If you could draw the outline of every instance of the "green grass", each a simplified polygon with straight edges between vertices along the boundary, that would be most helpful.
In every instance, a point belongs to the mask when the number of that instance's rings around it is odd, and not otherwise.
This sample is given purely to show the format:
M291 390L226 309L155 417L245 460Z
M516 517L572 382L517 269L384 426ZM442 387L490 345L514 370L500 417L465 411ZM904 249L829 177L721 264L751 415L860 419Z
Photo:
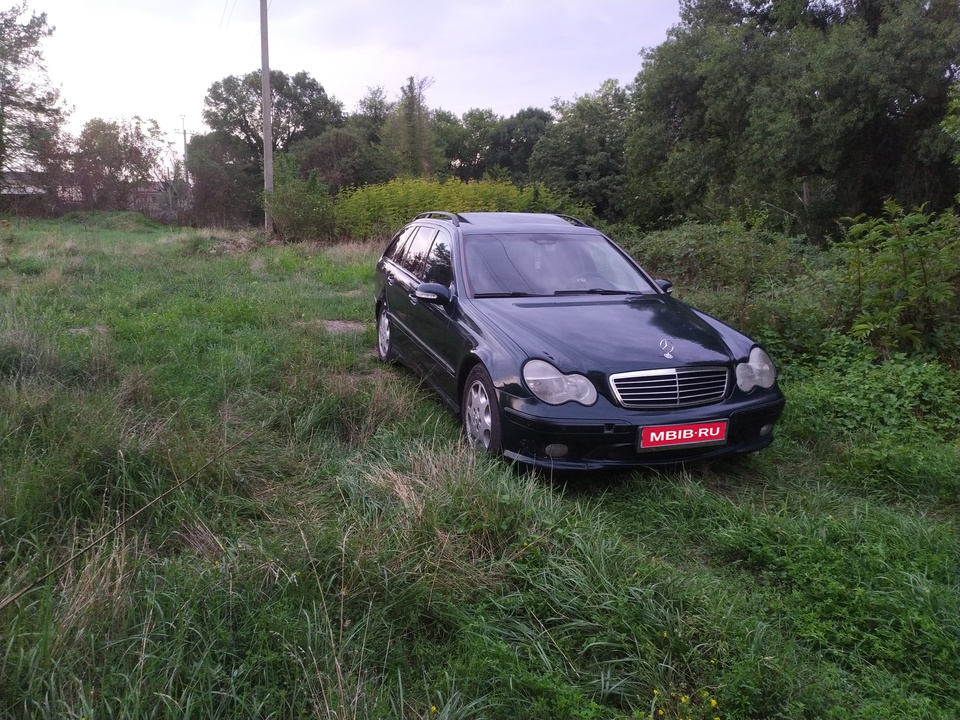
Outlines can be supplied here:
M682 470L552 478L528 474L465 449L454 418L404 370L379 366L373 353L372 284L377 245L267 247L254 235L156 228L128 216L87 217L14 225L0 264L0 603L40 581L0 612L0 718L694 718L956 718L960 713L960 584L957 493L960 464L955 369L900 356L883 361L840 341L817 358L789 355L781 362L788 405L775 446L753 457Z

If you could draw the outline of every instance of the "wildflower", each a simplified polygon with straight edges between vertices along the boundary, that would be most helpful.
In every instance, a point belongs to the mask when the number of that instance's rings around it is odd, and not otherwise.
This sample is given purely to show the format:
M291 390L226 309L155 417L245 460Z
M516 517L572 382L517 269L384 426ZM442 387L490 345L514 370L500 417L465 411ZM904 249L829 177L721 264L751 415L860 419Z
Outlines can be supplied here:
M683 704L687 703L689 699L689 696L685 695L684 695L680 697L680 702Z
M655 696L659 695L659 690L654 688L653 693Z
M717 705L718 704L716 699L711 699L710 703L712 708L715 708Z
M664 713L663 709L658 709L658 715L662 716Z
M431 705L431 711L432 713L436 713L437 712L437 708L435 705Z

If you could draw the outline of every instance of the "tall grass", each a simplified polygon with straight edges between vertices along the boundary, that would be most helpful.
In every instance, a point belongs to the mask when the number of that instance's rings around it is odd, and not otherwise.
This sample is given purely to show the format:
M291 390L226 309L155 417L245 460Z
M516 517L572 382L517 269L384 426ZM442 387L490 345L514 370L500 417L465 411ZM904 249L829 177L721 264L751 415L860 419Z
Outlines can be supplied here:
M905 357L884 360L859 345L835 341L818 357L788 354L782 368L788 407L776 444L756 457L679 470L549 478L529 474L465 448L454 418L405 371L376 364L370 288L378 248L370 245L272 247L241 233L164 230L109 216L14 226L0 287L0 717L125 718L838 718L953 718L960 714L960 576L958 572L956 371Z

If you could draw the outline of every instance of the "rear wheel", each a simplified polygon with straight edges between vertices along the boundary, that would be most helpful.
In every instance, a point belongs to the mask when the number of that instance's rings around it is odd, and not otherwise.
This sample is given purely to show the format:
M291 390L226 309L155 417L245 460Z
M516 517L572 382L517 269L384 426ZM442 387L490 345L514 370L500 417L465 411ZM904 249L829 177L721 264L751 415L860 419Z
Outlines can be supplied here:
M386 363L390 363L394 361L394 353L391 338L391 328L386 307L384 306L380 308L377 318L377 354L380 361Z
M461 419L465 435L468 443L492 453L499 453L501 446L500 413L493 384L486 369L481 365L476 365L470 372L465 383L461 405Z

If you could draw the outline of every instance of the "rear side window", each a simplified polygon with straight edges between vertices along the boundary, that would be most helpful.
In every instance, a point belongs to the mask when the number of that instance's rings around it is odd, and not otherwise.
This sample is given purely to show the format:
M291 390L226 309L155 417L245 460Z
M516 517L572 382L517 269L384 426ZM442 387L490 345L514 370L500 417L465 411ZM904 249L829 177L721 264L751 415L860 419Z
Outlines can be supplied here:
M384 256L394 262L398 262L401 257L406 246L417 227L410 226L402 230L392 241L384 252Z
M422 226L417 228L415 233L406 245L403 255L399 261L402 266L416 278L422 278L424 274L424 267L433 241L438 231L432 228Z

